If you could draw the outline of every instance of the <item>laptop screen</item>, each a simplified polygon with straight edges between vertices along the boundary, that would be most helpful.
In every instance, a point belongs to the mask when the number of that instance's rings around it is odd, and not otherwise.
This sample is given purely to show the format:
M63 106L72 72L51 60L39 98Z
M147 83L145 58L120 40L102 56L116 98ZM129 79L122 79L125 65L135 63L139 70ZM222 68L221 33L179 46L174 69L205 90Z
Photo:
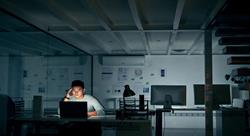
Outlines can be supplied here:
M68 102L60 101L59 105L60 109L60 117L63 118L87 118L87 102Z

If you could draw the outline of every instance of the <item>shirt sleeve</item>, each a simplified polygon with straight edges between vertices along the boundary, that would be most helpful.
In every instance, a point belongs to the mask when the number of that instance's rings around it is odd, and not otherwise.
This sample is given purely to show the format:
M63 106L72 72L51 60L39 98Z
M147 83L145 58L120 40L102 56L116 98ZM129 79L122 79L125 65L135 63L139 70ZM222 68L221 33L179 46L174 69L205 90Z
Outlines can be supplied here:
M97 113L97 116L100 116L105 115L104 108L101 104L96 98L92 96L91 103L92 103L94 108Z

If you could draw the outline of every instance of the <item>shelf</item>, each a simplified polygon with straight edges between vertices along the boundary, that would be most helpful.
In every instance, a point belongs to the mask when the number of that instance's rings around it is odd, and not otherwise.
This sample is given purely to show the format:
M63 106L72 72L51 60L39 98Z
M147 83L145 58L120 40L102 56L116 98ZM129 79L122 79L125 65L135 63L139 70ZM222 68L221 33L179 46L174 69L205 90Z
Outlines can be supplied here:
M249 54L250 52L250 46L228 46L224 48L223 49L223 53L226 54Z
M237 76L250 76L250 68L236 68L238 69L233 69L231 74L233 75L230 75L234 77Z
M237 64L235 65L242 64L250 64L250 56L246 56L242 57L231 57L227 59L227 64L230 65Z
M241 36L243 37L223 37L219 39L219 45L250 45L250 37L248 36L243 36L245 37Z

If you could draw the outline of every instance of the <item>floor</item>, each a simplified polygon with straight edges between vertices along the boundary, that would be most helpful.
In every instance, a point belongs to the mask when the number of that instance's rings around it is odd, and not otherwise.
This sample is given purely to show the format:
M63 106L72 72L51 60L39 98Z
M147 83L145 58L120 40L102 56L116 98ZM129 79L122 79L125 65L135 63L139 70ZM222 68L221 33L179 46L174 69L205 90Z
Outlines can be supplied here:
M186 129L182 128L181 129L175 128L166 128L168 129L164 129L163 132L164 135L161 136L205 136L205 129L196 129L184 128ZM155 136L154 134L153 136Z
M163 135L161 136L205 136L205 129L190 129L188 128L189 129L184 128L186 129L183 128L179 129L181 128L176 129L178 128L168 128L163 130ZM114 130L110 129L104 129L102 136L116 136L116 134ZM153 128L152 131L152 136L155 136L155 132Z

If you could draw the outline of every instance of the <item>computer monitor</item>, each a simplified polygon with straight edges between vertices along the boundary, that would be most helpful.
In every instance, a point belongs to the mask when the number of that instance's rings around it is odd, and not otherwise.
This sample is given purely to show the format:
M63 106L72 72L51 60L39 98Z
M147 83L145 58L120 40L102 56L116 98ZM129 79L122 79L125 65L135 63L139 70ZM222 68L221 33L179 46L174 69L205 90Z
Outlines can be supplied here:
M230 85L228 84L213 84L212 91L213 89L213 101L215 105L222 105L231 104L230 91ZM205 104L204 99L204 86L206 85L202 84L194 84L194 93L195 105L203 105Z
M171 96L172 98L172 105L186 105L186 86L184 85L152 85L151 88L151 105L165 105L166 103L166 96Z

